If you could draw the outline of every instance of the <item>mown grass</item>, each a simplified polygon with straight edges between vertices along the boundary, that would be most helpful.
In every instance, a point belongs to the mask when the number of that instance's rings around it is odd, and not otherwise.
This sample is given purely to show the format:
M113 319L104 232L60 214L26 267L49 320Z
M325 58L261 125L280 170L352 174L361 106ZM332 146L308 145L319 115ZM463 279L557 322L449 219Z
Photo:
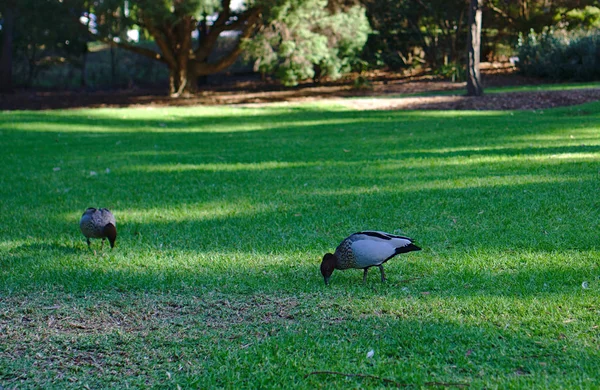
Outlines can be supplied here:
M0 385L6 388L127 388L350 388L387 386L501 388L598 388L600 367L600 254L598 240L600 209L600 102L576 107L530 112L351 111L335 105L278 105L260 108L217 107L91 110L0 113L0 133L3 167L0 177ZM413 236L425 250L394 259L386 265L388 282L382 285L375 271L363 286L361 271L336 271L327 287L319 273L320 258L350 232L372 228ZM88 206L109 207L116 215L119 232L116 248L89 253L77 222ZM313 372L328 371L365 376L348 376Z

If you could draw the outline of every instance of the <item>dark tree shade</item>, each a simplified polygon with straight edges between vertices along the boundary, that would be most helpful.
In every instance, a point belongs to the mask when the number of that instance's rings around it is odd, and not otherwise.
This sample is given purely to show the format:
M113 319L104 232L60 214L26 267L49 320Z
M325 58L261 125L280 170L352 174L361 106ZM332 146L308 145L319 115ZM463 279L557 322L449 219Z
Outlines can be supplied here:
M0 92L10 92L12 89L12 64L13 42L13 23L14 13L11 4L8 4L6 8L3 11L3 19L2 50L0 54Z

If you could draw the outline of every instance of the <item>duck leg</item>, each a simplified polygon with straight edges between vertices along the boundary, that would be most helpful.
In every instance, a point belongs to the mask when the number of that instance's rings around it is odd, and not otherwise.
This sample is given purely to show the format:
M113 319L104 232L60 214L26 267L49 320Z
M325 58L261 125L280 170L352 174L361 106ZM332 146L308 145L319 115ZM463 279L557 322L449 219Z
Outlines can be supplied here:
M384 282L386 281L386 279L384 270L383 265L380 265L378 266L381 272L381 281Z
M88 247L88 249L92 250L91 249L91 245L90 238L86 238L87 243Z
M368 270L368 268L364 268L363 279L363 284L366 283L367 276Z

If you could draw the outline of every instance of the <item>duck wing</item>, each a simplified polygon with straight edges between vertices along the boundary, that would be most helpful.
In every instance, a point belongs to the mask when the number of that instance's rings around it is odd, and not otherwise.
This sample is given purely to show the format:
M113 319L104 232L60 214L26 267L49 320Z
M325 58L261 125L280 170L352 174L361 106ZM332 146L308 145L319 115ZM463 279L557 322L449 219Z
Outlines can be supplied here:
M396 248L388 242L365 239L353 242L351 246L357 268L364 268L379 265L383 263L396 254Z
M103 208L99 210L101 216L100 218L103 226L109 223L114 224L112 225L116 226L116 221L114 216L111 211L105 208Z
M398 254L421 249L414 245L412 239L404 236L400 236L378 231L364 231L356 233L351 236L352 243L351 247L356 263L359 268L363 268L382 264Z

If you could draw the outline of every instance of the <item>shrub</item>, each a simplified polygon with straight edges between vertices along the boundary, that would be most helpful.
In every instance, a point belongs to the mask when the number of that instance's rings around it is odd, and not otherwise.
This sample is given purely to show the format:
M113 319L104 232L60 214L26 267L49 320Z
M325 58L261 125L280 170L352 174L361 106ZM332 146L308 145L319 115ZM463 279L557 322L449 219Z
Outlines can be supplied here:
M520 36L517 49L519 59L517 66L521 73L531 76L561 80L587 81L600 80L600 35L599 31L586 32L582 31L572 32L547 30L541 33L530 32L526 37Z
M449 80L453 82L461 82L466 80L466 72L465 65L454 62L449 63L441 66L433 71L433 74L445 80Z
M273 9L273 15L265 27L253 38L246 40L244 46L247 57L255 60L255 69L263 74L273 74L287 86L297 85L301 80L312 79L317 82L323 77L335 79L352 70L363 67L359 55L367 39L370 29L364 9L358 6L352 7L345 12L331 13L327 8L327 0L308 0L299 2L292 2Z

